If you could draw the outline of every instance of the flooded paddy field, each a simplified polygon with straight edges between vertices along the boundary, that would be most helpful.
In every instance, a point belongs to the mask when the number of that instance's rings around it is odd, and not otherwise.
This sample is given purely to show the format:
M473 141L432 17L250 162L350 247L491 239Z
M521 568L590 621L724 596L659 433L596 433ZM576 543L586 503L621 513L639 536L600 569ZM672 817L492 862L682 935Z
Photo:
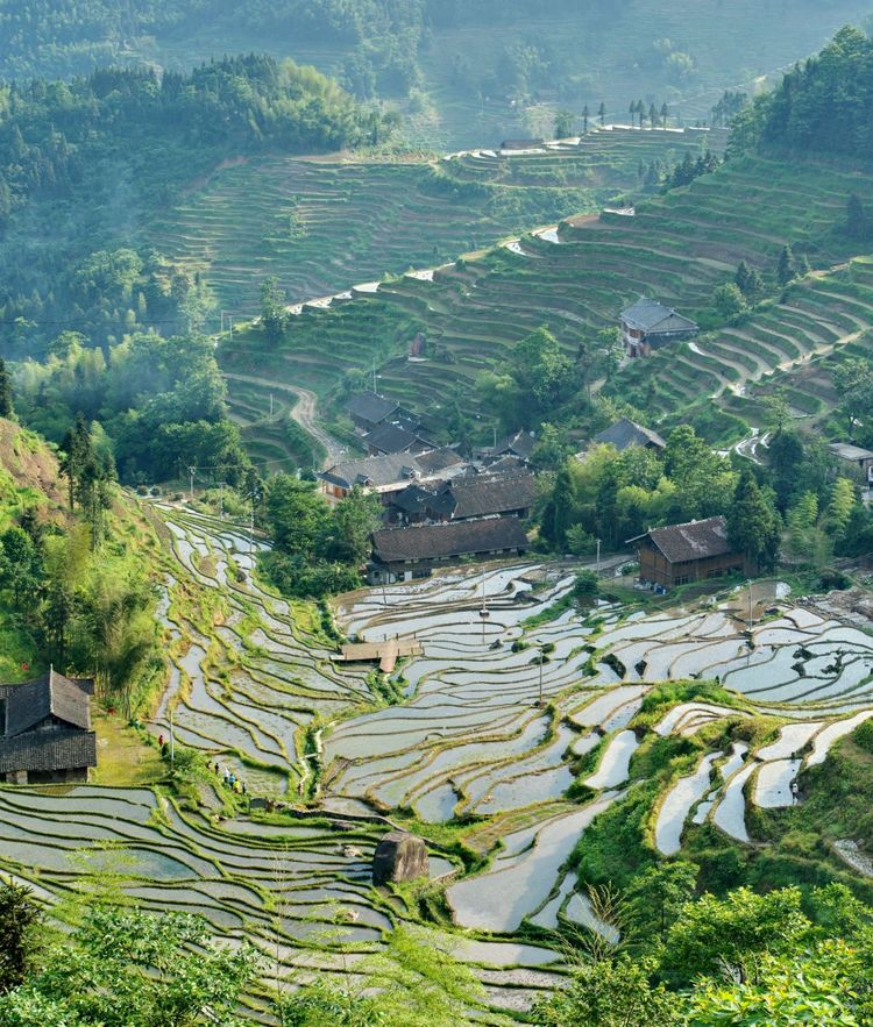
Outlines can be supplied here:
M275 596L251 574L257 550L266 545L242 528L176 508L157 509L170 553L160 609L169 664L168 683L151 728L208 754L246 780L250 793L321 807L321 820L278 823L184 812L157 791L141 789L0 790L0 867L55 894L71 888L82 848L122 848L131 860L130 893L147 907L200 911L221 935L248 935L266 951L275 952L278 931L284 977L294 982L330 966L338 953L365 954L381 947L386 931L411 913L370 882L373 847L392 822L471 827L464 840L489 860L485 869L466 877L459 859L433 848L430 873L441 880L462 956L478 966L494 1006L518 1011L560 973L561 943L528 945L527 924L550 931L569 923L613 939L616 928L598 921L570 858L589 826L638 780L639 753L657 737L683 737L700 755L666 787L652 813L652 843L664 856L679 853L684 832L706 822L735 841L748 842L747 803L776 809L799 802L795 784L804 768L822 762L833 745L873 714L873 636L826 613L779 599L777 612L749 627L730 602L652 614L605 602L573 604L574 567L528 561L456 569L430 579L350 594L336 603L335 620L343 638L369 642L416 638L423 653L399 662L389 689L376 689L371 667L338 662L338 643L312 609ZM728 692L724 700L691 699L648 715L646 700L662 680L717 680ZM766 732L754 746L717 732L764 716ZM212 625L192 612L209 609Z

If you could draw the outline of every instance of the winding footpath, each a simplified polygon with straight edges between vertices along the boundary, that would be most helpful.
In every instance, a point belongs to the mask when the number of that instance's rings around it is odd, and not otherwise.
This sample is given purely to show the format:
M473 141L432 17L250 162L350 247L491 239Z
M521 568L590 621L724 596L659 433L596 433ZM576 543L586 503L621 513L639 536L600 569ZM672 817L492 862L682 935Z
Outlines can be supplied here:
M290 410L290 417L307 433L323 446L328 454L322 466L327 467L348 458L348 448L322 428L318 422L318 396L312 391L300 386L294 386L275 380L271 380L258 376L224 372L223 377L228 380L251 384L269 390L294 396L295 400Z

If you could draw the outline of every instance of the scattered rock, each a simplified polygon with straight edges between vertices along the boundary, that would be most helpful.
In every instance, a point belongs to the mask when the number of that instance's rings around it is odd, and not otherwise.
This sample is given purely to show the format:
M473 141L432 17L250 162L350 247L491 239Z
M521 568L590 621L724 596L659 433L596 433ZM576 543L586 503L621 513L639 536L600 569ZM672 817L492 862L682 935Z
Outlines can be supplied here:
M429 861L426 846L422 839L405 832L391 832L382 838L375 851L373 863L373 881L376 886L392 882L410 881L422 877L429 877Z

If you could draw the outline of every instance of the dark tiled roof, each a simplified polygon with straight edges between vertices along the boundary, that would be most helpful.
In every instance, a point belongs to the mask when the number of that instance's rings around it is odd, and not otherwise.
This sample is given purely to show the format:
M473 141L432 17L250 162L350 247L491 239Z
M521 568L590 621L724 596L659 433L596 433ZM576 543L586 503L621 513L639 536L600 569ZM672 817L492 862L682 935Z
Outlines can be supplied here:
M415 462L424 477L429 477L436 473L452 468L464 463L463 458L455 451L449 448L442 448L416 455Z
M667 445L661 436L655 432L624 417L604 431L594 437L594 442L612 444L618 451L622 451L631 446L655 446L661 450Z
M530 456L536 444L536 437L522 429L503 438L494 449L489 451L495 456L511 453L526 459Z
M504 550L527 549L527 537L520 520L511 517L474 521L453 522L446 524L378 531L373 534L374 557L383 563L448 558Z
M416 433L399 424L385 422L380 424L364 437L363 441L369 446L384 453L393 454L430 449L432 445L419 437Z
M0 774L16 771L53 771L91 767L97 765L95 733L91 732L70 730L33 731L11 738L0 738Z
M484 472L488 474L504 474L514 472L521 472L526 468L527 464L522 458L509 454L488 465Z
M380 487L412 480L418 469L415 462L415 458L405 454L391 454L365 458L335 465L319 476L327 481L349 488L356 484Z
M7 737L18 736L52 715L67 724L86 731L90 730L90 702L87 687L83 688L79 680L71 680L52 670L41 677L19 685L7 693L4 730Z
M403 490L393 501L394 506L408 514L419 514L424 513L431 508L436 498L436 494L417 483L413 483Z
M530 508L536 497L536 479L531 473L520 473L457 479L444 488L455 500L452 516L456 520Z
M352 396L345 406L346 412L353 416L377 425L387 418L399 408L397 403L371 391L367 391Z
M621 312L621 319L633 327L646 332L667 333L696 331L698 327L694 322L655 300L643 297L630 307Z
M647 534L628 541L632 542L647 538L655 545L669 562L674 564L720 556L733 552L727 540L727 525L725 516L717 516L704 520L650 530Z

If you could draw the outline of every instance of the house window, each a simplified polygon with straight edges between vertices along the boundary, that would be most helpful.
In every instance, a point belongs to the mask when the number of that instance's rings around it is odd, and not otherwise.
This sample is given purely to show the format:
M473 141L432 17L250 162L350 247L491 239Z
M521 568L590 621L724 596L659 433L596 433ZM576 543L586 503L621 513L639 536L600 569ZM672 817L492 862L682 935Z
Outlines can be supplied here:
M720 568L708 570L707 577L710 579L722 577L725 572Z
M674 580L674 585L678 586L681 585L688 584L692 580L690 575L683 575L681 576L677 576Z

